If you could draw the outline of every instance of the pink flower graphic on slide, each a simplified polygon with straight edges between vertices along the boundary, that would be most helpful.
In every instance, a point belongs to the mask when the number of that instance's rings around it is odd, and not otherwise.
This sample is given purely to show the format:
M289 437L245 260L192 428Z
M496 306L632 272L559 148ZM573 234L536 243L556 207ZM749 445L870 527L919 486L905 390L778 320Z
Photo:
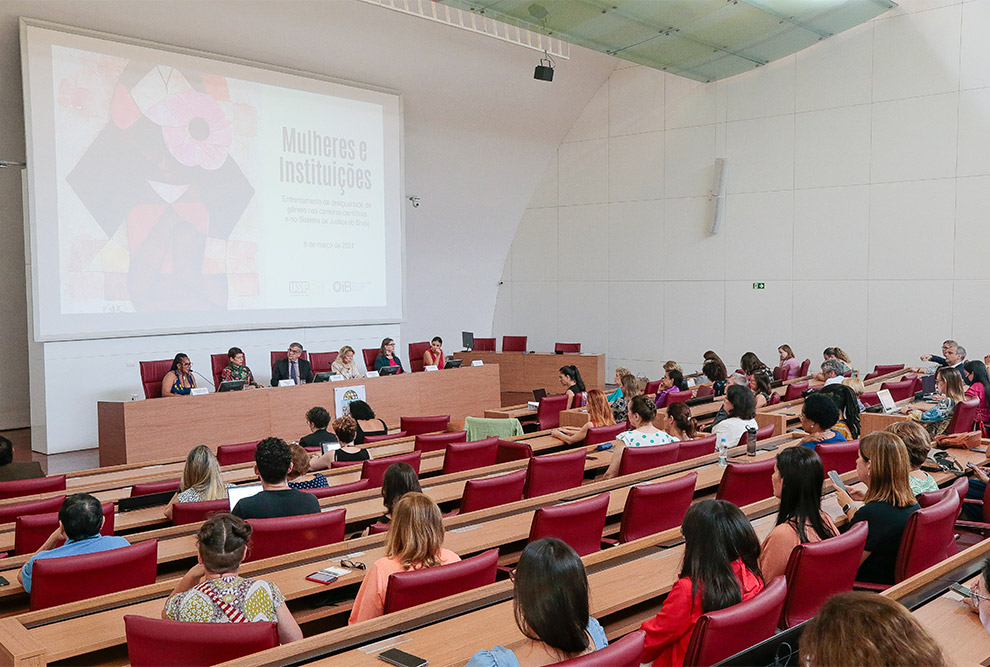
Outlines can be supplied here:
M210 170L219 169L225 162L232 139L231 124L213 98L204 93L190 89L170 96L149 108L146 115L162 129L165 144L172 155L184 166L198 166Z

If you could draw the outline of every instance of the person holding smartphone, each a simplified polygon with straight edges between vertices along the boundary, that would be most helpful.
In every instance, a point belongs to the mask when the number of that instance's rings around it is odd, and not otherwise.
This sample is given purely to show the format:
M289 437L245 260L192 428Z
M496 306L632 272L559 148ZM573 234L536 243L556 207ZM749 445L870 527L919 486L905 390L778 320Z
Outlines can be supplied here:
M984 561L980 575L971 588L969 598L964 600L974 613L978 614L985 630L990 634L990 595L988 582L990 582L990 555Z

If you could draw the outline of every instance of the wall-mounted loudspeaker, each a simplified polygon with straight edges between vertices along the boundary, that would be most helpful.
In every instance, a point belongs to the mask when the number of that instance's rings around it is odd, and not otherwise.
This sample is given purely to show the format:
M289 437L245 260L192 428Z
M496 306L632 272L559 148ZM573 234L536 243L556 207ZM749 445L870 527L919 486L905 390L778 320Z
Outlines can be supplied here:
M713 185L711 196L714 200L714 212L710 232L713 235L718 234L723 224L726 193L727 173L727 160L724 158L716 158L715 163Z

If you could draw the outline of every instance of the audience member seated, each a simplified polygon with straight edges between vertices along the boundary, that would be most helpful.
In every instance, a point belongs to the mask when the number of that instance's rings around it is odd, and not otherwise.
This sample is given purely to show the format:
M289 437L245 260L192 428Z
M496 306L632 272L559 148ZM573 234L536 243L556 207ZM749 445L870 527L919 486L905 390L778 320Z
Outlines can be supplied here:
M378 524L391 524L394 510L398 502L408 493L422 493L422 489L415 469L407 463L401 462L389 466L384 475L381 493L386 513L377 519Z
M976 421L982 423L990 422L990 375L985 364L981 361L973 360L965 362L963 370L963 378L969 386L964 395L978 398L980 406L976 415Z
M614 425L615 421L610 407L603 391L593 388L588 394L588 421L580 427L573 427L565 426L551 431L552 436L565 442L571 444L580 442L584 440L590 428Z
M765 407L769 404L771 396L771 384L764 373L755 373L757 374L747 375L747 385L754 393L756 404L756 410Z
M856 397L858 408L861 412L866 406L858 399L865 391L865 385L861 379L854 377L844 377L841 384L851 389Z
M579 393L585 392L586 388L581 376L579 369L574 365L565 365L559 369L559 373L558 378L561 386L566 387L565 393L568 398L565 410L575 406L575 396Z
M627 419L629 405L635 396L641 394L641 387L638 379L630 373L622 376L620 380L620 397L610 403L615 423L621 423Z
M712 433L719 423L729 418L729 412L726 407L727 403L723 393L722 405L716 414L711 424L704 428ZM744 386L748 388L748 379L746 375L734 374L727 379L727 387L736 386ZM755 414L755 396L754 398L754 416Z
M435 336L431 341L431 347L424 352L422 361L424 366L435 366L439 369L443 369L445 364L445 359L442 347L443 342L441 337Z
M862 394L863 382L857 378L845 378L841 384L831 384L820 389L816 392L833 400L839 412L839 420L831 429L841 434L847 440L857 439L860 435L860 414L862 407L855 388L858 384L859 393Z
M356 446L354 441L357 434L357 422L350 416L345 415L333 421L332 427L337 436L340 448L312 457L309 464L309 471L325 470L331 468L332 461L362 461L371 459L368 450Z
M675 392L687 390L687 385L681 372L675 369L672 369L666 372L660 383L660 390L657 394L654 402L657 409L666 407L669 395Z
M356 400L349 403L348 408L350 415L356 422L356 433L354 444L359 445L364 444L366 436L373 436L386 435L388 432L388 428L384 421L376 417L375 413L369 404L362 400Z
M726 367L724 363L720 358L718 354L712 350L707 350L703 356L703 365L709 361L714 361L721 365L727 377L728 372Z
M891 432L882 431L873 433L861 438L856 466L858 478L869 487L864 498L865 504L857 510L852 504L852 497L839 487L835 493L843 511L852 524L864 521L868 524L869 532L861 565L857 574L857 580L877 584L893 584L896 561L903 531L911 514L920 509L908 481L910 469L908 451L902 440Z
M820 375L823 381L825 386L829 386L833 384L841 384L844 378L845 364L836 358L831 358L824 361L821 365L821 371Z
M192 390L196 386L195 379L191 371L192 363L186 354L180 353L175 356L170 369L162 379L161 388L161 397L183 396L190 395Z
M839 411L831 397L816 392L809 395L804 400L800 417L801 426L807 435L798 442L804 447L813 449L820 443L831 443L844 442L848 440L839 432L832 428L837 422L839 418Z
M229 364L221 371L221 382L231 381L235 380L244 382L246 387L257 387L261 386L255 380L251 371L245 364L245 356L243 351L238 347L231 347L228 351Z
M718 436L724 436L729 447L735 447L744 433L745 434L748 428L759 428L755 419L755 395L748 387L740 385L732 385L728 389L723 400L723 408L729 416L725 419L717 422L712 429L712 433Z
M301 446L297 444L289 444L292 460L292 466L287 478L289 487L293 489L309 489L324 488L329 486L327 479L322 473L318 472L311 476L304 478L310 471L310 454Z
M668 407L664 425L664 429L674 440L689 440L699 437L700 433L697 421L691 414L691 410L689 406L682 402L672 404Z
M395 506L394 519L385 538L385 556L375 561L368 570L357 594L349 619L350 624L378 617L384 613L384 603L390 574L416 569L429 568L459 561L459 556L443 547L444 531L440 509L430 498L419 492L412 492L403 496Z
M838 347L827 347L823 352L823 362L831 360L838 360L840 364L837 375L842 376L847 372L852 371L852 363L849 359L848 355ZM814 380L823 381L826 379L823 373L817 373L812 376Z
M841 593L831 597L805 627L800 638L800 664L810 667L847 667L851 665L923 665L933 667L943 667L947 665L938 642L931 636L910 612L898 602L874 593L861 591Z
M840 534L830 516L821 509L822 492L825 474L821 460L816 452L802 447L790 447L778 453L772 477L773 493L780 503L775 527L762 543L759 564L764 580L769 581L785 573L791 551L800 544L817 542Z
M944 366L937 369L936 376L937 395L932 398L938 402L932 407L924 411L903 407L901 412L922 423L933 436L942 434L947 429L952 417L956 404L966 400L966 388L960 372L953 367Z
M589 597L587 577L583 563L571 547L559 539L548 537L529 543L522 552L513 577L513 606L516 625L527 640L514 650L499 646L477 652L467 663L467 667L512 667L550 665L604 648L608 644L603 627L589 612Z
M794 379L799 377L801 362L795 356L790 346L785 344L778 347L779 361L780 368L787 368L787 379Z
M400 374L404 371L399 357L394 354L395 346L394 339L386 337L382 341L378 355L375 361L374 370L379 371L385 367L398 367L398 373Z
M974 613L978 614L985 630L990 634L990 591L990 586L987 585L990 580L990 557L986 557L980 575L976 581L974 581L971 587L971 597L965 601Z
M665 373L671 370L675 370L683 375L683 370L679 363L672 360L667 360L663 365L663 369Z
M945 357L939 362L935 362L939 365L911 369L918 372L923 372L930 375L943 368L949 367L954 368L961 373L963 372L967 353L966 349L960 345L952 341L954 345L948 348L943 348ZM935 361L934 357L931 361Z
M292 453L285 441L279 438L270 437L262 440L255 449L255 473L260 476L263 490L255 495L239 500L232 510L233 514L243 519L262 519L320 513L319 501L314 495L289 487L286 481L287 475L292 471Z
M182 478L178 492L168 504L164 511L165 516L171 519L174 503L199 502L224 499L228 497L227 490L228 485L224 485L216 455L207 445L198 445L190 451L185 462Z
M926 492L939 491L939 486L935 479L928 473L920 469L927 459L932 443L931 439L926 429L918 423L913 421L899 421L888 425L885 430L899 437L905 445L908 453L910 466L909 483L912 493L916 496Z
M339 349L337 358L331 364L331 370L347 380L363 378L364 374L358 369L357 364L354 359L355 355L355 349L348 345L346 345Z
M246 579L239 576L239 569L252 532L252 525L229 513L214 515L202 525L197 534L198 562L181 579L166 602L162 614L163 619L187 622L228 623L237 622L276 622L279 641L283 644L303 639L302 632L287 606L285 597L274 583L259 579Z
M740 367L745 375L750 375L761 374L766 376L768 383L772 383L773 379L772 370L766 364L761 361L755 353L748 352L742 355L740 362Z
M959 347L956 341L950 339L944 341L941 347L942 356L927 354L921 355L920 360L924 362L931 362L943 366L948 365L945 356L951 349Z
M303 347L301 343L294 342L289 345L286 358L276 360L272 368L271 386L276 387L281 380L292 380L295 385L313 382L314 377L309 360L301 358Z
M96 553L129 546L129 542L125 538L116 536L106 536L99 534L105 520L100 500L86 493L78 493L67 496L58 513L59 526L47 539L41 547L19 571L17 577L26 592L31 592L33 564L38 560ZM63 540L64 544L58 546Z
M641 663L653 662L654 667L682 665L696 623L703 613L723 609L754 597L764 586L759 566L760 544L750 522L738 507L727 501L709 499L693 504L687 511L680 529L685 540L683 562L679 577L656 617L643 623L640 629L647 633Z
M328 411L324 407L316 406L306 412L306 419L311 432L299 439L299 443L303 448L312 447L320 447L325 443L334 443L338 442L338 438L336 434L328 431L327 427L330 423L330 416Z
M604 475L603 479L611 479L617 476L625 447L634 447L660 445L677 441L671 435L655 426L653 421L656 416L656 408L651 399L645 395L639 395L634 398L628 412L628 420L632 430L618 434L609 467Z
M713 360L709 360L704 363L702 371L712 388L715 396L722 396L725 392L727 381L727 376L725 368L721 361Z
M14 453L12 441L0 435L0 481L13 481L45 477L40 462L36 461L14 462L13 457Z
M626 367L617 367L615 370L614 383L618 386L612 393L608 395L607 399L610 404L614 403L618 398L622 396L622 377L625 375L630 375L631 373Z

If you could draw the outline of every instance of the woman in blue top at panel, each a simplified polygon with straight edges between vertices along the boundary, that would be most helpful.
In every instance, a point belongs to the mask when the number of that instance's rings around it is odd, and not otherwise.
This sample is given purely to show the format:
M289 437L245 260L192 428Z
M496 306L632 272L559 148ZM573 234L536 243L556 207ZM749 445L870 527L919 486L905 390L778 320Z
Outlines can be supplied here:
M195 380L191 372L191 363L187 355L180 353L175 356L169 371L162 380L161 393L162 397L181 396L189 395L195 386Z
M501 646L475 653L466 667L519 667L523 664L533 667L553 664L603 648L608 644L604 631L598 621L589 615L589 602L587 578L582 561L570 546L556 538L544 538L526 545L514 574L514 613L517 626L527 640L514 651Z
M800 418L802 429L808 434L799 441L800 445L813 449L820 443L830 443L845 442L846 438L839 431L831 429L839 420L839 411L834 401L828 396L816 392L807 396L804 402Z

